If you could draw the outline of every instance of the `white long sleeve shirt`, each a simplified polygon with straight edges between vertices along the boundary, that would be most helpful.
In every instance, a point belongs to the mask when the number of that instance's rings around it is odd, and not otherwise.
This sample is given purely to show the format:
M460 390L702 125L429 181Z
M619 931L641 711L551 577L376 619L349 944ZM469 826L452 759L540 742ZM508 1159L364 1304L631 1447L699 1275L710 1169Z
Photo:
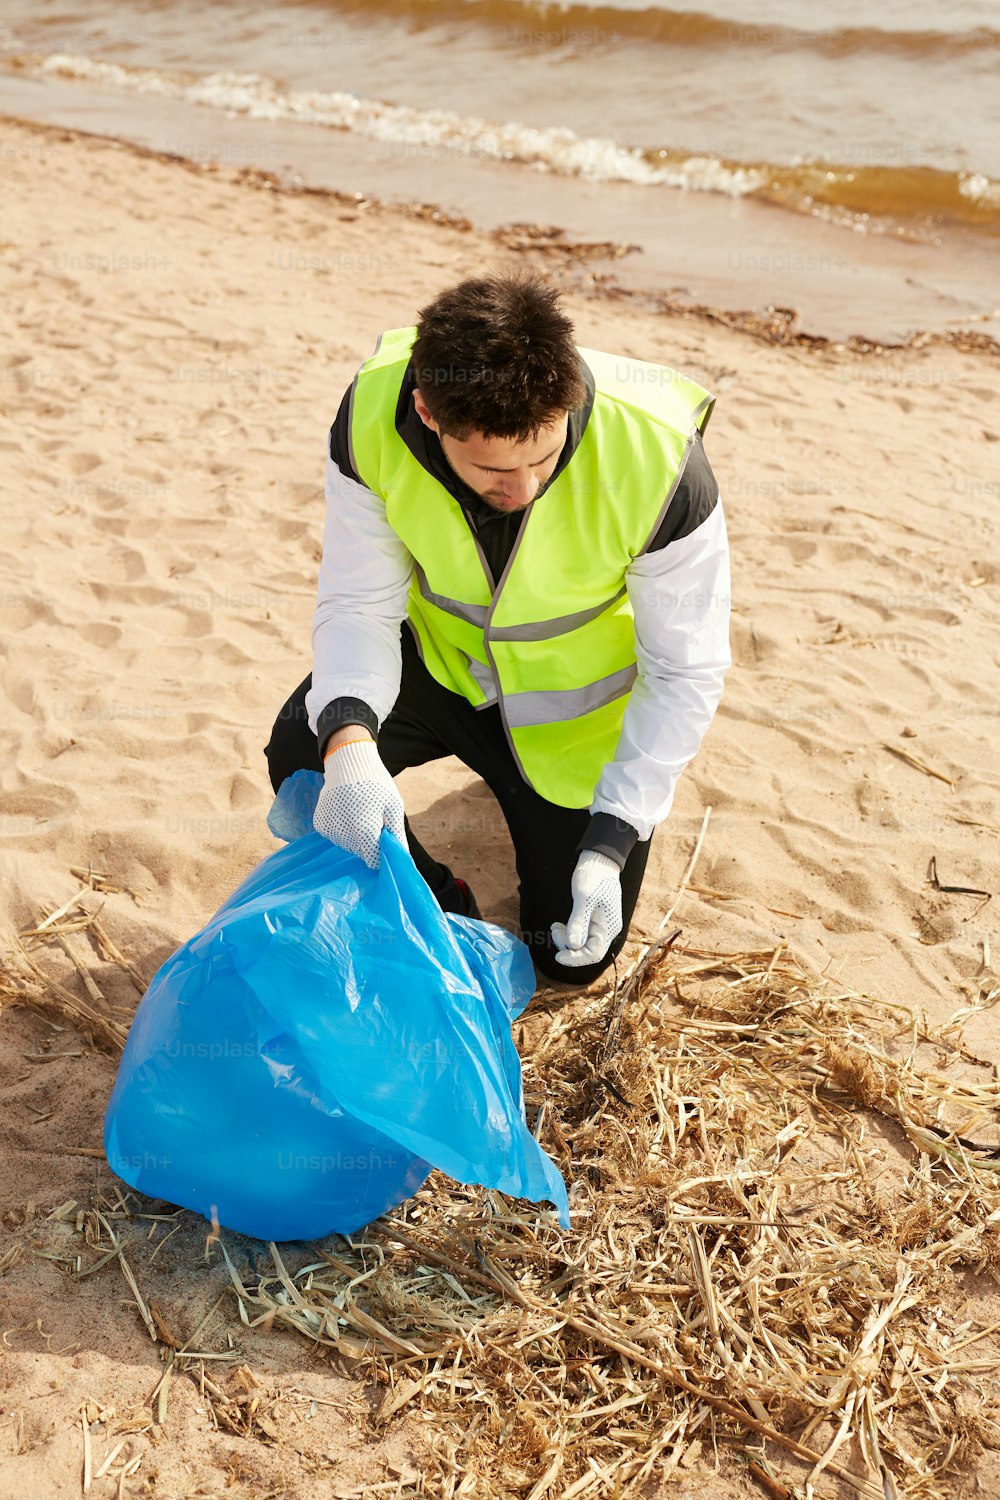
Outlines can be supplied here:
M645 840L670 811L680 774L696 753L720 701L725 673L731 664L728 631L730 596L729 550L721 499L717 499L705 518L695 528L634 560L624 579L635 618L637 677L632 687L616 752L599 777L591 809L624 820ZM346 475L328 456L323 553L313 625L313 683L305 701L312 732L325 706L340 697L362 699L383 722L399 693L401 667L399 633L415 561L386 519L384 503L361 483Z

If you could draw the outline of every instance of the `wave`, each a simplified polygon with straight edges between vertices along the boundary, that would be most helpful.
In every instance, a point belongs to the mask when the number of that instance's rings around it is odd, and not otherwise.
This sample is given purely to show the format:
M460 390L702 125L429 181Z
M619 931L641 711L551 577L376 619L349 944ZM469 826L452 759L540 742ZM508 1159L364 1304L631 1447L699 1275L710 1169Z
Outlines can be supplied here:
M754 198L800 213L817 215L860 231L917 234L947 223L1000 235L1000 182L981 173L948 171L918 164L834 163L811 158L790 164L745 162L668 147L657 149L629 147L606 137L584 137L565 127L536 128L514 121L495 122L441 110L425 111L340 91L284 90L260 74L217 73L205 76L131 67L70 54L19 55L6 64L35 76L57 75L118 89L180 100L264 120L304 122L349 131L386 143L400 155L452 152L595 181L616 182L651 188L662 186Z
M452 24L464 27L471 22L502 32L500 40L516 45L548 47L558 44L588 46L615 45L617 41L638 41L709 49L727 46L759 46L782 50L819 47L833 58L860 52L884 52L919 58L932 58L1000 48L1000 31L985 26L959 32L933 28L897 29L875 26L809 29L763 21L757 22L694 11L653 6L629 9L595 3L548 3L544 0L323 0L323 8L345 15L371 18L373 14L403 19L420 29Z

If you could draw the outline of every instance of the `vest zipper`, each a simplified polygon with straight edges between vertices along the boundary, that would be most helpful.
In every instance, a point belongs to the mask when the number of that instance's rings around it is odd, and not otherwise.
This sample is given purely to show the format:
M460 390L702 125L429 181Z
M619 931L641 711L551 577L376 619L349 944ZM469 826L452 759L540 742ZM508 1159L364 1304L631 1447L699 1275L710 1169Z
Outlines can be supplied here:
M507 717L501 681L490 643L490 632L493 616L499 604L503 590L525 534L535 502L533 499L524 510L522 522L502 574L493 591L483 630L484 647L497 689L497 704L506 739L519 774L527 785L532 785L517 751ZM477 535L467 516L487 578L492 582L492 576Z

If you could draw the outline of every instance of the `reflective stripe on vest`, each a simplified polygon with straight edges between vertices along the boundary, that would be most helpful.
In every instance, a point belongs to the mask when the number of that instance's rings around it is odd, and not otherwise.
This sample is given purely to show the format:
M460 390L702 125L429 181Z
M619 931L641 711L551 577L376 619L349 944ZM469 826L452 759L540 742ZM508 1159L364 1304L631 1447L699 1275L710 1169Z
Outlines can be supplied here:
M675 371L582 348L580 352L595 377L595 403L576 450L558 477L527 507L503 576L494 584L477 538L458 501L414 458L394 427L396 407L416 329L384 332L374 355L358 371L351 399L352 452L356 471L368 488L385 501L387 519L415 558L407 610L424 664L435 679L481 709L496 703L519 771L544 798L567 807L587 807L604 765L613 757L630 691L636 677L634 622L624 582L627 568L655 536L684 469L697 426L703 429L715 401L706 390Z
M588 622L625 596L626 591L624 583L615 595L593 607L554 619L526 623L518 626L496 627L491 630L491 638L499 640L543 640L566 633ZM430 590L423 568L417 563L415 567L415 576L422 597L439 608L469 623L485 628L489 611L487 606L467 605L458 600L435 594Z
M632 664L580 688L516 693L506 695L504 700L507 720L512 729L578 718L614 701L629 692L637 674L636 664Z

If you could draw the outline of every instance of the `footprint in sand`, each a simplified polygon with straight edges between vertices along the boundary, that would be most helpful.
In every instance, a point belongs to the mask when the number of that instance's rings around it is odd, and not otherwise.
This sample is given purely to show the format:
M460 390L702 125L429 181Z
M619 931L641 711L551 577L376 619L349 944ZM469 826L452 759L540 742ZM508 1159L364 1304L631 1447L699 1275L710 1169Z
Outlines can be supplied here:
M80 477L89 473L103 463L104 459L92 453L80 452L78 453L68 453L65 460L74 476Z
M732 621L730 631L732 656L736 666L746 668L752 668L765 661L779 657L783 654L784 647L774 636L753 624L736 616Z
M120 516L91 516L90 525L96 530L108 533L114 536L122 536L133 528L128 517Z
M241 668L256 665L256 659L243 651L233 643L225 640L213 644L213 656L227 666L235 668Z
M777 538L788 551L792 561L797 564L807 561L813 557L817 550L817 544L812 541L793 536L785 535Z
M5 676L2 683L4 695L10 704L26 715L34 716L39 709L41 695L37 693L35 681L27 678L21 679L15 677ZM8 792L5 790L3 806L7 809Z
M246 618L241 622L247 627L255 630L272 639L281 639L284 635L283 628L271 620L265 619L261 620L250 618Z
M102 604L127 604L131 606L145 606L153 608L168 607L175 608L177 604L176 590L152 583L105 583L91 580L89 586L95 598Z
M295 505L311 506L321 504L323 499L323 488L313 482L303 481L287 481L281 488L283 496L287 496L288 500Z
M122 637L122 628L117 625L107 623L95 622L88 624L80 624L75 627L75 633L83 640L104 649L117 645Z
M139 550L129 547L122 547L117 550L113 560L113 566L123 574L125 583L147 577L148 571L145 558Z
M215 620L211 610L187 605L179 599L174 602L174 611L180 614L181 623L179 629L171 629L168 633L179 638L199 638L215 635Z
M70 789L55 786L50 781L41 786L29 783L4 794L4 813L0 828L1 832L28 834L37 830L33 825L59 818L76 810L80 803L79 796Z
M243 771L238 771L233 774L230 785L230 809L237 810L260 807L260 792L257 782Z
M296 541L304 537L310 537L314 534L315 528L313 522L300 521L289 519L278 519L273 528L280 542Z

